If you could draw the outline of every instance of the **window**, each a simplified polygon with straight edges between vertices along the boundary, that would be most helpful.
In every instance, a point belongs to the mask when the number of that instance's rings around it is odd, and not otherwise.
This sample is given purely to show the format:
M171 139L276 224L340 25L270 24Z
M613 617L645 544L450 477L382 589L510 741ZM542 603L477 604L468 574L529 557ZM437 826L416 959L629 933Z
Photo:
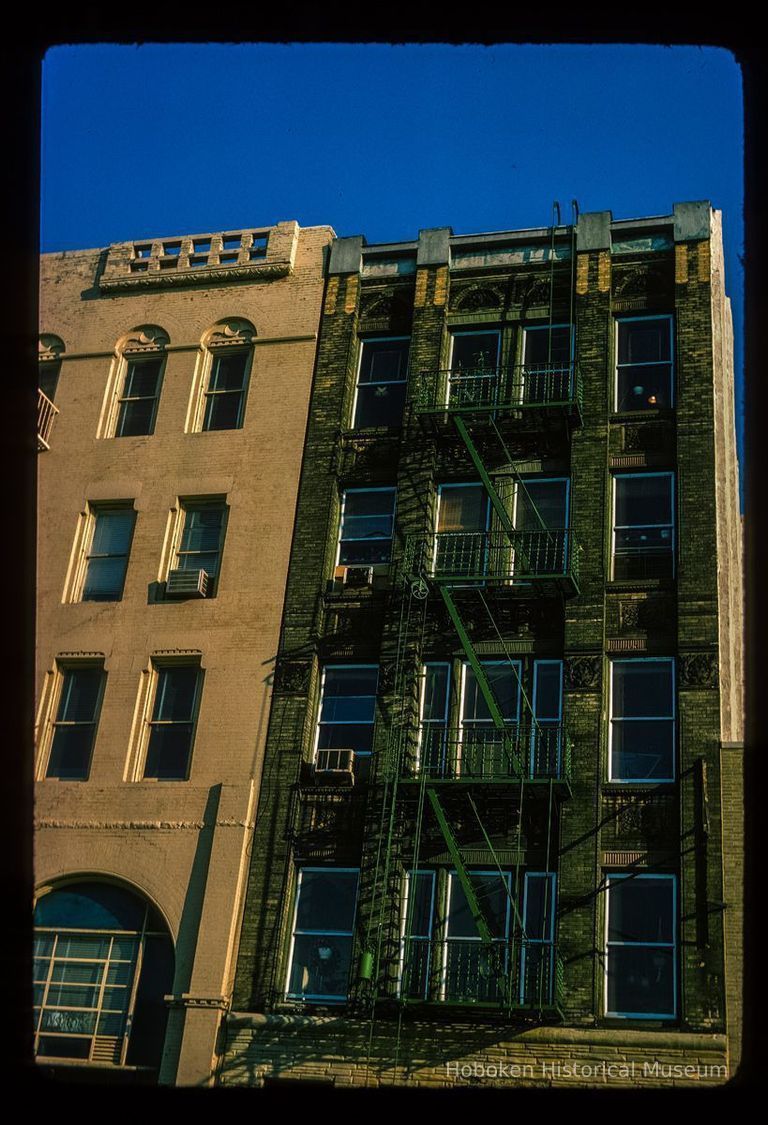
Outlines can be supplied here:
M343 493L339 547L337 565L365 565L389 563L391 555L396 490L392 488L374 488L370 489L348 489Z
M89 771L105 680L105 673L101 665L84 665L60 668L59 693L55 719L52 724L52 736L45 777L65 780L87 780Z
M675 773L675 702L674 659L612 660L611 665L610 694L611 701L610 730L609 779L613 781L673 781Z
M162 780L186 780L188 776L203 673L198 664L180 664L176 665L155 665L154 670L154 696L152 702L151 718L148 722L147 746L144 768L144 778Z
M461 880L455 872L449 872L445 881L435 870L408 871L406 878L400 958L400 995L407 999L452 1003L495 1005L510 1001L516 1006L545 1005L552 1002L554 974L555 873L471 870L466 873L492 939L491 949L483 941ZM522 909L515 910L513 905L516 895L522 896Z
M560 778L563 774L562 747L562 721L563 665L562 660L536 660L534 664L532 701L533 709L533 719L531 725L530 756L530 776Z
M516 555L511 569L516 573L537 575L566 573L568 562L569 480L565 478L526 478L515 485L514 518Z
M617 320L617 346L616 410L621 412L673 407L673 321L671 316L658 317L624 318Z
M449 755L449 710L451 667L449 663L428 663L423 666L420 705L420 724L417 750L416 767L419 772L425 772L430 776L442 777L448 775L451 765Z
M540 325L526 328L524 332L523 364L521 396L523 402L540 403L568 401L572 396L571 370L573 355L572 331L570 325Z
M154 430L163 362L162 356L149 359L133 360L127 362L122 392L118 400L119 404L115 434L118 437L128 436L151 435Z
M466 662L462 667L462 684L459 755L458 769L463 776L486 777L501 777L517 773L519 768L517 738L520 715L521 661L480 661L481 666L499 711L509 731L507 738L496 726L474 670Z
M409 343L409 338L367 339L361 342L359 368L352 427L359 429L380 426L401 426L406 390Z
M87 544L85 555L85 565L80 601L116 601L122 598L136 514L132 507L100 507L92 507L85 529Z
M35 908L33 1008L35 1053L40 1057L79 1060L103 1064L157 1067L161 1060L167 1013L164 997L172 989L174 957L172 943L165 923L152 905L116 885L92 883L71 883L42 895Z
M614 520L613 579L672 577L674 568L674 477L672 473L647 473L643 474L617 474L614 478Z
M672 875L608 875L607 880L606 1015L628 1018L675 1019L676 1014L676 878Z
M320 1002L339 1002L347 999L357 892L358 870L327 867L323 868L303 868L299 870L297 894L286 991L289 998Z
M466 662L461 665L458 731L451 732L451 665L444 661L423 664L420 699L420 721L414 761L416 772L425 772L432 777L471 776L489 778L525 775L531 778L562 776L562 660L534 660L524 670L520 660L482 660L481 666L508 730L502 733L495 725L474 671ZM533 714L523 709L523 691L531 703Z
M444 484L438 488L437 528L433 566L434 572L470 576L485 575L488 563L488 533L490 518L490 505L488 496L482 484Z
M351 750L354 754L354 769L358 780L366 780L369 775L372 750L378 675L378 665L338 665L326 667L323 672L316 744L316 762L319 769L343 768L342 752Z
M205 431L241 428L244 408L246 383L250 351L222 351L213 355L207 388L204 393L205 398L203 424L201 428Z
M203 570L208 574L209 582L207 593L208 598L214 594L220 566L224 535L227 507L223 501L182 501L183 521L181 525L181 533L175 557L175 569L187 571L196 571Z
M249 252L249 256L250 260L256 260L266 258L267 249L268 235L262 235L254 234L252 237L252 243Z
M451 405L464 406L483 405L496 402L498 391L500 338L500 332L493 330L481 332L456 332L451 335L451 350L448 392L448 401Z
M428 999L433 987L434 961L433 936L435 925L436 871L407 871L404 897L403 928L400 956L400 995L409 999Z
M483 1002L499 1003L502 998L502 977L509 972L508 957L508 943L510 932L510 900L512 892L512 872L503 872L503 878L498 871L468 871L468 876L491 933L494 948L490 951L482 940L463 887L456 873L449 874L449 883L444 954L444 976L440 996L444 1001Z

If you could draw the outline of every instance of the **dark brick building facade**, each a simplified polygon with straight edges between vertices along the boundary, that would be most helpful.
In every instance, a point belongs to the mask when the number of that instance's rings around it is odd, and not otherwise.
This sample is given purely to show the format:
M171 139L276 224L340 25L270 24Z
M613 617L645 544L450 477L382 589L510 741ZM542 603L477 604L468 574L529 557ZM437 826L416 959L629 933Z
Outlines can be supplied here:
M444 1086L464 1081L509 1084L719 1082L736 1070L739 1055L742 845L741 542L734 429L732 331L724 282L720 214L703 202L678 204L671 215L614 222L609 212L575 215L571 225L469 236L428 229L415 242L369 246L359 237L332 243L234 997L219 1082L257 1085L294 1078L346 1085Z

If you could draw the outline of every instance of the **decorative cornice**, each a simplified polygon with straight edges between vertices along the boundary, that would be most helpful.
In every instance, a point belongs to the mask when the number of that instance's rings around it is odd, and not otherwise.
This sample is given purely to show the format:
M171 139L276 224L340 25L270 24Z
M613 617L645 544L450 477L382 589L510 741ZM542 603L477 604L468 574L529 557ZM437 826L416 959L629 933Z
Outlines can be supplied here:
M293 271L289 261L248 265L217 267L206 267L198 269L183 269L175 272L165 271L150 272L134 275L125 275L109 278L102 277L99 283L100 289L106 292L119 290L164 288L191 285L201 285L217 282L238 280L269 280L287 276Z

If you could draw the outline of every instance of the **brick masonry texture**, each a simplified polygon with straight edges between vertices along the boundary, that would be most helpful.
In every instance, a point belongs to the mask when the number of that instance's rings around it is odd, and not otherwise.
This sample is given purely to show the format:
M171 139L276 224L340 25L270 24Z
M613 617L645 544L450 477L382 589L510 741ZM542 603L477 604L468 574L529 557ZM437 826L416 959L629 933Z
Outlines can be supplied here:
M122 880L155 903L167 923L176 947L175 998L189 993L226 999L231 994L247 849L253 826L283 602L323 288L324 256L333 231L284 223L271 232L281 256L294 261L281 277L199 282L192 288L145 288L105 292L99 284L107 261L130 252L124 247L43 255L41 266L41 334L58 336L64 345L50 448L39 456L38 673L40 755L36 763L36 876L40 889L82 875ZM188 781L132 781L142 724L138 708L153 653L197 652L205 675ZM107 678L88 781L45 779L45 749L50 733L51 691L62 652L71 660L88 653L102 653ZM257 331L241 429L189 433L189 411L203 357L202 338L216 323L233 318L248 321ZM166 601L161 594L168 563L168 533L180 497L226 497L228 519L215 598ZM73 601L69 595L77 532L89 501L132 500L137 514L123 597L118 602ZM102 436L105 407L117 389L118 342L140 326L159 326L169 339L154 434L121 438ZM160 1080L194 1085L210 1083L215 1062L219 1010L186 1016L183 1006L172 1010Z
M595 1084L720 1083L738 1067L741 893L741 562L734 436L730 312L723 288L719 214L710 211L711 239L622 255L577 248L572 277L569 259L556 272L551 306L549 264L543 259L463 267L436 263L374 274L375 248L364 249L362 274L333 275L327 281L279 652L287 675L272 705L232 1007L269 1023L249 1028L246 1016L231 1023L220 1082L259 1085L265 1077L322 1078L344 1085L452 1086L447 1064L533 1065L538 1085L570 1085L575 1079L541 1069L550 1062L635 1063L641 1076L599 1075ZM379 925L382 896L390 905L379 948L397 951L399 889L413 842L407 802L401 804L388 877L377 875L386 774L400 722L414 719L417 696L415 659L458 659L462 650L443 610L430 599L404 629L397 584L343 594L331 593L341 489L365 484L398 486L392 573L400 574L407 535L432 530L432 499L439 482L478 479L465 450L450 429L426 429L414 410L418 391L448 362L449 330L503 326L505 363L519 362L523 325L569 322L572 300L583 397L580 424L570 430L549 422L532 435L505 428L506 451L485 438L479 444L489 472L503 495L511 460L571 478L571 527L579 547L578 594L513 609L497 600L505 642L517 652L565 659L566 673L564 714L573 743L572 796L554 800L549 831L547 805L524 807L526 862L535 871L549 859L558 876L556 944L564 965L561 1022L537 1023L518 1012L502 1023L478 1012L471 1020L437 1004L424 1017L371 1007L370 989L355 967ZM679 1018L674 1021L608 1020L604 1000L605 874L636 872L676 874L679 894L678 971ZM308 863L361 867L349 1005L343 1010L284 1002L297 866ZM677 674L679 780L668 786L619 785L607 782L609 653L675 657ZM318 813L320 798L300 782L311 759L322 665L343 661L381 663L372 786L336 800L341 811ZM675 579L611 579L612 473L630 468L675 473L677 546ZM622 415L613 412L614 317L669 314L675 318L676 410ZM350 427L360 338L379 335L411 336L408 400L402 434L343 435ZM477 796L483 814L498 821L493 847L512 849L519 809L513 794L494 812L492 798ZM493 653L494 633L476 614L471 623L472 638ZM466 836L466 845L491 863L484 841ZM654 1060L674 1068L668 1075L653 1069ZM477 1084L506 1084L491 1075Z

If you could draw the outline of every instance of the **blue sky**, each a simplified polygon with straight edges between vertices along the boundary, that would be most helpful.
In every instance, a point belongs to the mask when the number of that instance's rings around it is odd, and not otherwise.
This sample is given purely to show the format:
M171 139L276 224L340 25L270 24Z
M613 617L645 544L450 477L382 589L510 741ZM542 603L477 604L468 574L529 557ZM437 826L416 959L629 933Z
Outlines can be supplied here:
M556 198L567 221L573 197L582 211L611 210L616 218L670 213L674 202L707 198L723 212L727 290L734 303L739 444L743 449L743 272L743 135L740 70L729 52L716 48L640 46L548 46L161 44L144 46L90 45L51 48L43 67L41 246L43 252L101 246L121 240L267 225L286 219L332 226L339 235L364 233L369 242L411 239L424 227L451 226L456 234L549 224Z

